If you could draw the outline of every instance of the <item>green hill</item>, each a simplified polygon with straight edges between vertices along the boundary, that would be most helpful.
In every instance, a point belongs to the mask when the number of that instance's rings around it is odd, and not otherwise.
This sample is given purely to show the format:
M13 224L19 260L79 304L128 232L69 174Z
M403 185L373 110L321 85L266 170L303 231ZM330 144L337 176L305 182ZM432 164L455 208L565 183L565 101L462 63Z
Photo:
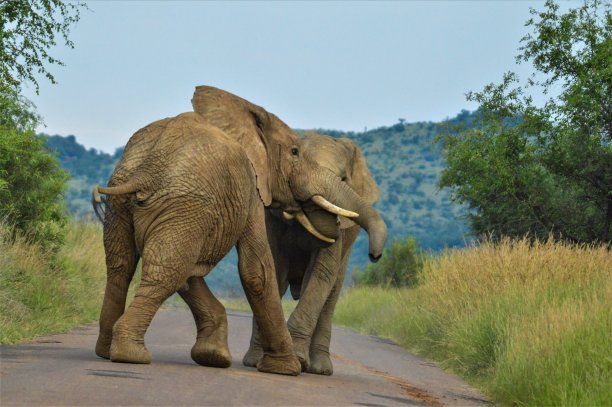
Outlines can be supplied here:
M371 171L381 190L381 199L375 206L381 213L388 225L391 239L399 239L409 236L414 236L422 248L436 251L447 246L461 246L468 237L467 227L462 217L466 209L451 202L449 191L440 191L437 187L438 178L444 164L435 140L440 128L438 123L429 122L405 123L401 120L398 124L362 132L343 132L334 130L316 129L317 132L335 137L347 137L353 140L363 151ZM63 167L72 175L66 195L67 209L76 219L93 220L90 197L92 185L105 185L122 151L121 147L112 155L92 149L87 149L78 143L74 136L56 136L47 136L47 145L57 156ZM206 280L218 292L231 293L240 290L236 270L236 255L234 250ZM362 267L367 263L367 237L363 231L355 245L349 268ZM450 122L469 122L474 117L468 112L464 111Z
M68 212L77 219L86 220L93 220L94 215L91 204L91 190L93 186L106 184L123 149L119 149L112 155L92 149L87 149L76 141L76 136L70 135L65 137L57 135L51 136L43 135L47 140L47 146L56 156L65 170L69 172L71 177L69 181L65 199Z

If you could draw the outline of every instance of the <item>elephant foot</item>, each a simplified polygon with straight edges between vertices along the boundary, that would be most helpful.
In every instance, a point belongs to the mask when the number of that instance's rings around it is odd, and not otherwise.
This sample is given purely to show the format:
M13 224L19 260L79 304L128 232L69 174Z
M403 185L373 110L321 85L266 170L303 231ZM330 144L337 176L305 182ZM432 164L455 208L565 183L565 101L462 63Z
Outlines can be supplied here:
M309 345L299 340L294 340L294 351L300 363L302 372L307 371L308 367L310 363L309 354Z
M125 338L118 339L114 337L110 349L110 360L113 362L127 363L142 364L151 364L151 354L146 348L143 343L139 343Z
M263 349L259 348L250 347L249 349L243 358L242 362L244 366L252 367L256 367L258 362L262 359L263 353Z
M301 365L297 357L293 354L281 356L274 356L267 353L264 353L262 357L257 364L257 369L262 372L285 375L298 376L301 372Z
M333 365L329 356L328 352L311 352L310 357L310 363L307 369L308 374L309 373L329 376L333 374Z
M99 335L96 343L95 350L96 355L102 358L106 359L110 359L110 350L111 346L112 338L104 335Z
M228 348L227 343L223 344L218 344L212 343L208 340L198 339L191 350L191 358L197 363L201 365L211 367L226 368L231 365L231 355Z

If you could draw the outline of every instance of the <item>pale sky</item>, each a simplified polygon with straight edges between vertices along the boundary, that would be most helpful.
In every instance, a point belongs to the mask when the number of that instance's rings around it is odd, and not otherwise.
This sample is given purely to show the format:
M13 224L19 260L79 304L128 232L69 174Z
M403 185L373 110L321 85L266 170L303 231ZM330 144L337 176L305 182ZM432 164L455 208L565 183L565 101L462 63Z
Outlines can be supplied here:
M24 92L36 105L46 124L40 131L50 134L75 135L82 144L109 152L124 144L135 131L155 120L191 110L190 100L195 86L205 84L225 89L264 107L295 128L323 128L354 131L392 125L401 117L409 121L438 121L455 115L462 109L475 109L463 96L468 90L480 90L489 82L500 82L504 71L515 70L525 79L530 71L527 65L515 66L514 59L529 16L529 7L543 9L543 2L533 1L441 1L387 2L114 2L89 2L90 11L84 11L81 20L71 33L76 49L57 48L52 54L65 62L66 67L50 67L59 83L53 86L42 77L39 96L30 85ZM564 8L580 4L573 2L564 4Z

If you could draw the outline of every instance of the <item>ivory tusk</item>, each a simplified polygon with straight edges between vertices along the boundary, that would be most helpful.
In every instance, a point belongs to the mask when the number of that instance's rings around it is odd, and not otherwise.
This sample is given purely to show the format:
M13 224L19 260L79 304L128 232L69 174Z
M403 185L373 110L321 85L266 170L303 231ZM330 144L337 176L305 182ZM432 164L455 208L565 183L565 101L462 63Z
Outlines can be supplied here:
M325 210L333 214L343 216L349 218L355 218L359 216L359 214L339 207L333 204L320 195L314 195L311 199L313 202Z
M295 214L295 217L306 230L313 235L319 239L326 242L330 243L334 243L335 239L327 237L319 232L311 223L307 217L303 212L299 212Z
M98 189L99 187L97 186L95 187L94 187L92 191L93 197L95 202L101 204L102 202L102 201L99 190Z
M282 214L284 219L287 220L291 220L295 218L295 215L285 211L283 211Z

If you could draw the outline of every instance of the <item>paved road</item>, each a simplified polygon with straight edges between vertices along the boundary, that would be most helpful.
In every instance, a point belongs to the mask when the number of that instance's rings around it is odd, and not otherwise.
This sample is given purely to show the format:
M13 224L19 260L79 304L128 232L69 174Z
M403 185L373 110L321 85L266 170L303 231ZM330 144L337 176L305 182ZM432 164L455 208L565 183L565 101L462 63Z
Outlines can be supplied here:
M351 405L371 406L406 405L430 406L451 405L471 406L488 404L481 395L455 377L444 372L434 365L406 352L391 342L380 338L360 335L345 329L335 328L332 346L335 372L331 377L306 374L296 377L289 377L259 373L255 369L242 366L241 359L247 349L251 323L251 315L229 311L230 347L234 362L228 370L198 366L189 357L190 348L195 340L195 328L191 315L184 309L164 309L156 316L146 336L147 345L153 356L152 365L137 365L113 363L96 357L93 351L97 333L97 324L77 328L69 333L39 338L31 343L1 347L0 386L0 405L158 405L171 406L206 405L312 405L322 406Z

